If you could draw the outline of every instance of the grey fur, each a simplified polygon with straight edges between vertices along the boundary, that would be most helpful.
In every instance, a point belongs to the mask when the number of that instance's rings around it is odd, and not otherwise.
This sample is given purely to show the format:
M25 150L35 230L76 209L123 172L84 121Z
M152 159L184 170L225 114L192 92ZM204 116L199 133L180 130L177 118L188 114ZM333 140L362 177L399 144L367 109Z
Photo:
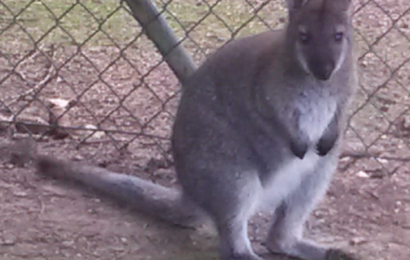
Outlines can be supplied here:
M64 163L43 157L38 160L39 171L75 179L129 201L142 210L174 223L191 224L199 220L202 214L210 217L218 229L221 240L221 260L253 260L262 259L253 252L247 234L247 221L262 205L276 211L266 244L269 250L311 260L334 259L334 251L305 240L302 236L304 222L319 200L323 197L336 167L345 121L345 111L356 85L356 73L352 48L353 36L349 8L350 0L311 0L305 1L289 0L289 23L284 30L272 31L234 41L222 48L209 58L187 82L179 106L173 130L172 145L176 171L182 192L171 190L134 177L113 173L94 167ZM342 41L336 41L335 35L342 32ZM309 42L300 43L308 33Z

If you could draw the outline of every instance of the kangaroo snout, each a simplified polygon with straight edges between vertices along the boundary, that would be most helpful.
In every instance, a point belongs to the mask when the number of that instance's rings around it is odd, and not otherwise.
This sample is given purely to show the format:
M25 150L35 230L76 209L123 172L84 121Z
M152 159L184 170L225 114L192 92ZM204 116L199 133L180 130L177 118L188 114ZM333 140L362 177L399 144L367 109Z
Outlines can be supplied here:
M318 61L311 63L310 69L314 77L319 80L323 80L324 81L329 80L335 69L335 65L334 62L316 62Z

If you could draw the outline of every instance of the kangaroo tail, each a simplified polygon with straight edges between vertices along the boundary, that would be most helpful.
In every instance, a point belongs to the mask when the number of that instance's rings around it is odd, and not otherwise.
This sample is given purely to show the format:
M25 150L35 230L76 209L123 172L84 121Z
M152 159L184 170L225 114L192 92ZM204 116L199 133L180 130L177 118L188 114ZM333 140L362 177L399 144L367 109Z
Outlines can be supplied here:
M67 180L73 180L85 185L92 187L110 196L130 204L138 210L146 214L156 217L169 223L186 227L193 228L201 222L201 213L199 209L189 201L183 197L179 190L164 187L137 177L123 174L115 173L99 167L81 164L76 164L73 162L66 162L44 156L38 156L36 160L36 165L38 173L49 176Z

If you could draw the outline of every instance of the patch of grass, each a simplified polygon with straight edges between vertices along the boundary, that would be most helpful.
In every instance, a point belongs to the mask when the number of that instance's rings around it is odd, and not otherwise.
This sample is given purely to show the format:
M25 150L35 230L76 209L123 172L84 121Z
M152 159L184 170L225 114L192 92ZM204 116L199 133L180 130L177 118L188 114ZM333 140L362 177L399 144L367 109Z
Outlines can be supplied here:
M102 2L98 2L94 0L77 1L73 0L60 0L24 1L5 1L4 5L0 5L0 12L1 16L0 21L0 43L2 44L19 41L21 45L33 46L37 42L45 43L70 44L81 45L90 42L95 45L113 44L113 41L123 42L129 40L133 33L124 33L130 29L134 30L137 25L133 18L121 6L118 1L112 0L106 0ZM106 32L106 34L102 33L100 29Z
M118 0L44 0L40 1L32 0L22 0L16 1L4 0L0 6L0 45L2 49L14 52L24 49L32 49L36 43L45 44L101 46L108 45L125 44L134 39L141 29L135 20ZM193 29L190 36L204 48L217 42L221 43L228 40L232 37L232 33L237 31L243 23L253 17L252 8L244 1L221 0L215 5L209 0L209 4L192 0L174 0L164 6L164 1L155 1L161 11L164 7L168 10L164 14L168 21L179 37L184 37L186 30ZM245 35L260 31L267 27L256 18L240 31L239 35ZM274 25L283 11L278 7L274 12L266 12L273 15L264 15L264 11L275 5L269 4L260 14L267 23ZM203 18L199 25L196 23Z
M241 1L223 0L205 1L183 0L173 0L170 4L166 6L167 12L163 13L179 38L184 38L189 31L189 37L184 45L193 53L195 60L203 60L204 56L213 51L234 37L241 37L267 30L269 28L276 28L281 24L286 13L281 1L271 1L258 12L258 16L255 16L255 9L258 3L265 2L259 0ZM254 3L252 7L248 2Z

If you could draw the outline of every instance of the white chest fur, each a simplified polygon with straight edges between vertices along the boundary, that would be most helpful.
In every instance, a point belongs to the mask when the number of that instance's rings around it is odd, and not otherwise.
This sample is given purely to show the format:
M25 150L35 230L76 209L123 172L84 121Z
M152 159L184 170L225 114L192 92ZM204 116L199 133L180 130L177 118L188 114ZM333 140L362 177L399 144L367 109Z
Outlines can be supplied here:
M303 132L309 137L311 142L316 142L320 139L333 117L336 111L336 100L332 97L323 97L318 93L314 92L307 95L302 95L297 98L295 110L296 108L298 110L299 118L298 122L299 129Z
M260 195L262 207L274 208L293 191L298 188L301 180L308 174L314 174L314 171L322 157L318 156L314 149L310 149L306 154L302 160L296 157L288 158L272 175L272 179L267 182ZM287 109L291 109L285 112L297 111L298 117L297 123L299 130L306 134L312 143L316 143L321 137L334 116L336 111L337 103L335 98L323 93L313 91L310 93L305 93L297 97Z

